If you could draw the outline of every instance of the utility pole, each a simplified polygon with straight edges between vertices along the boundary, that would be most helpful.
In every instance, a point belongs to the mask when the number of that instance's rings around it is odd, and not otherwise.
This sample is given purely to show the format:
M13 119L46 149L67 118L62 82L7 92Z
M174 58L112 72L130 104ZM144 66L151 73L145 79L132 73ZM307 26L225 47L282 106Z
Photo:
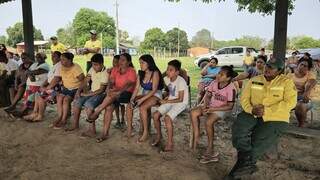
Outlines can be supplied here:
M180 53L180 24L178 24L178 45L177 49L178 53L177 51L177 57L179 57Z
M118 14L118 6L119 8L118 0L116 0L116 5L115 3L116 9L116 53L114 54L119 54L119 29Z
M213 48L214 42L214 32L212 30L211 43L211 50L213 50L214 46Z

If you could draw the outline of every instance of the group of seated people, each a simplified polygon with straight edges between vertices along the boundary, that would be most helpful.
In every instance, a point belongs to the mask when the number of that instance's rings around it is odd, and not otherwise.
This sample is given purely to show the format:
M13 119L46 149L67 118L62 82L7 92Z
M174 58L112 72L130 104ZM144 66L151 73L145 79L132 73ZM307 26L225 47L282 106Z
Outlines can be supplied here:
M132 58L127 52L113 57L113 67L108 69L104 65L104 57L98 53L94 54L91 59L92 66L86 75L78 64L73 62L74 55L69 52L61 53L55 50L52 54L52 69L46 62L46 55L42 53L36 54L35 63L26 52L21 54L22 64L14 66L8 57L6 51L0 51L0 89L8 88L8 92L12 92L11 105L1 103L1 106L8 106L5 111L15 116L23 117L26 121L33 122L43 121L47 103L56 104L58 116L56 120L49 126L55 129L64 129L69 132L80 128L80 115L83 108L86 113L86 121L89 125L89 129L80 135L86 137L96 137L96 127L95 123L102 111L104 111L102 135L95 140L99 143L107 139L114 111L118 112L116 127L124 126L123 118L124 110L127 121L127 138L134 136L133 127L133 115L134 109L138 109L140 118L141 130L137 143L144 143L149 137L149 118L152 118L156 132L156 137L151 146L158 146L162 138L160 119L163 117L168 139L164 151L168 152L173 151L173 123L178 115L186 109L188 105L189 93L185 73L181 68L181 61L173 60L169 62L164 77L152 56L147 54L143 55L139 58L140 68L137 74L132 62ZM253 66L249 67L246 71L240 74L234 71L232 66L226 66L218 67L218 59L213 57L201 73L202 77L199 83L199 92L197 106L191 109L190 113L194 137L193 147L196 148L200 140L199 119L202 115L207 117L206 128L208 139L207 151L202 155L202 163L214 162L218 161L218 154L213 151L214 124L228 115L232 111L239 89L237 82L262 74L267 60L265 56L258 56ZM316 83L312 70L312 60L305 58L300 58L293 73L288 74L293 80L298 91L298 103L295 110L299 125L302 126L306 119L306 113L310 105L310 94ZM72 114L72 127L66 127L70 114ZM23 106L17 110L17 103L23 97ZM151 115L151 107L157 108ZM122 113L121 122L119 116L119 108Z

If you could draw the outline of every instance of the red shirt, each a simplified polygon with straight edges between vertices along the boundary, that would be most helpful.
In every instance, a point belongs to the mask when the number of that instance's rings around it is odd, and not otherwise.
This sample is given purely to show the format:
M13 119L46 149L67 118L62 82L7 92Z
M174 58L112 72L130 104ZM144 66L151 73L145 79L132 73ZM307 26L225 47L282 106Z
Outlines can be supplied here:
M121 74L120 72L120 68L118 66L117 68L113 68L111 72L111 77L114 81L114 87L116 90L121 89L129 82L136 83L137 79L136 71L131 67L129 67L125 73ZM135 88L135 85L133 85L133 86L126 90L127 91L133 93Z

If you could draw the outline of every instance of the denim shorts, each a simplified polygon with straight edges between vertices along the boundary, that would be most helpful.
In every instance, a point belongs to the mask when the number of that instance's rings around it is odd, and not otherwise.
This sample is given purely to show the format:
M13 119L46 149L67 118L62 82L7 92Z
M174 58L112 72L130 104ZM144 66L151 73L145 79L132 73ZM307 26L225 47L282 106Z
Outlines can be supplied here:
M74 98L75 95L78 89L74 89L70 90L64 87L62 87L61 90L61 94L65 96L70 96L68 97Z
M99 105L101 104L105 97L105 93L103 93L93 96L83 96L75 100L74 105L74 106L79 108L86 107L84 108L94 109Z

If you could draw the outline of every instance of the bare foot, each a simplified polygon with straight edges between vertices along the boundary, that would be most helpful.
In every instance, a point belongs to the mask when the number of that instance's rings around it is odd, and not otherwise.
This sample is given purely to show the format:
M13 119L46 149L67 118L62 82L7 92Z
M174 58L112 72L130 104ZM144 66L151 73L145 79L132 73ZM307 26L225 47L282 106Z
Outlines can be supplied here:
M80 137L82 138L86 138L87 137L92 138L96 137L96 133L89 130L84 132L83 132Z
M42 117L39 113L34 119L34 121L42 121L43 119L43 115Z
M79 128L79 126L74 126L70 128L65 128L65 131L72 131L80 129Z
M138 143L140 143L144 142L148 139L148 135L143 135L138 139Z
M167 144L164 149L164 152L173 152L173 144Z
M151 145L154 146L158 146L159 145L161 141L161 137L157 137L153 142Z
M33 119L37 117L37 113L34 112L30 114L22 117L24 118L22 119L30 121L31 120L35 120Z
M108 139L108 135L103 135L95 140L97 141L95 142L100 143Z

